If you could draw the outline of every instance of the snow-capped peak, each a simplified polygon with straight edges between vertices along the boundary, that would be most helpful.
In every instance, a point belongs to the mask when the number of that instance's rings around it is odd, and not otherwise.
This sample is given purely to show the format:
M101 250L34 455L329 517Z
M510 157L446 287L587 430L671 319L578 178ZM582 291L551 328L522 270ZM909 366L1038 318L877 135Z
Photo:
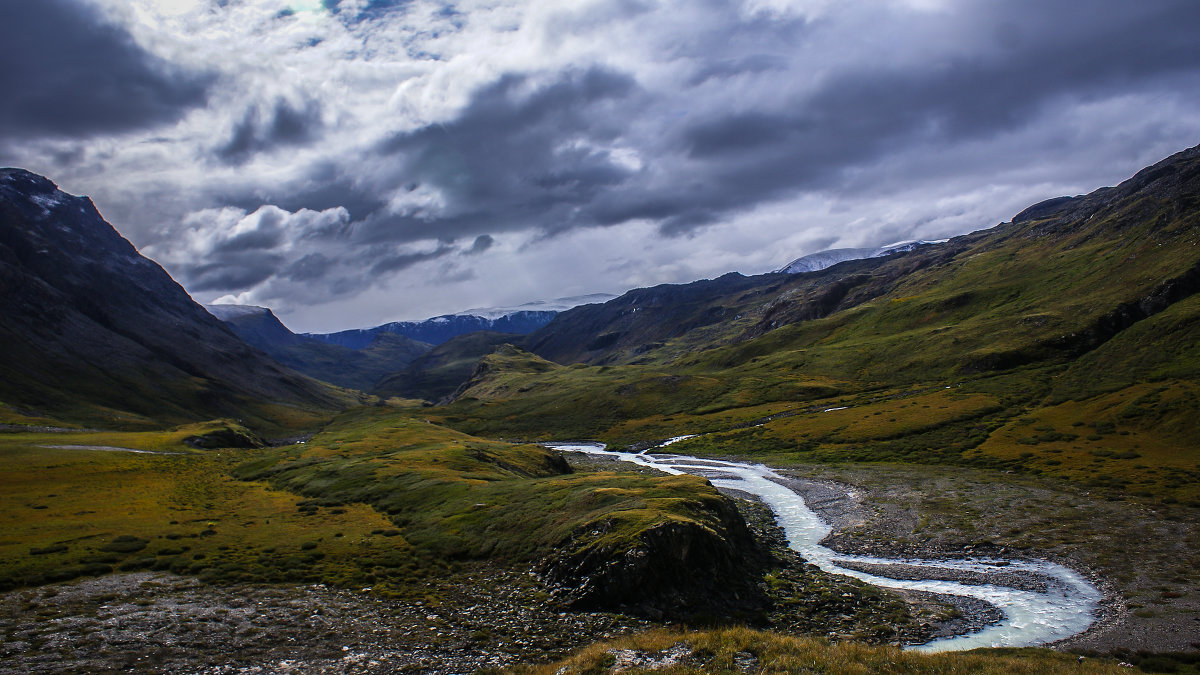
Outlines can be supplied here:
M561 312L579 305L601 303L606 302L616 297L615 295L603 293L596 293L587 295L566 297L545 301L534 301L511 307L475 308L453 313L452 316L475 316L493 320L521 312Z

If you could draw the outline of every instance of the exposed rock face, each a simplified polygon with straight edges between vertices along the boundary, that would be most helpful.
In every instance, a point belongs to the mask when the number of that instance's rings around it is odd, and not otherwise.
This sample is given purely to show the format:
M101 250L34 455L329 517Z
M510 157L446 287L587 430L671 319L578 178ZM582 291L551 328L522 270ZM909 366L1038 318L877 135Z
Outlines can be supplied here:
M158 265L142 256L102 218L89 199L63 193L49 180L18 168L0 170L0 313L4 318L0 331L0 401L94 420L97 409L116 409L110 422L120 422L123 412L158 421L181 421L219 417L243 417L250 401L329 410L341 404L325 387L279 365L241 340L200 306Z
M609 520L582 531L559 548L573 552L545 559L536 570L554 589L551 595L571 608L590 610L619 610L653 618L704 620L735 616L753 616L763 611L767 603L755 584L766 564L766 556L756 543L736 509L725 500L712 507L718 525L714 530L696 521L673 520L657 524L636 534L637 541L623 550L599 543L615 524Z

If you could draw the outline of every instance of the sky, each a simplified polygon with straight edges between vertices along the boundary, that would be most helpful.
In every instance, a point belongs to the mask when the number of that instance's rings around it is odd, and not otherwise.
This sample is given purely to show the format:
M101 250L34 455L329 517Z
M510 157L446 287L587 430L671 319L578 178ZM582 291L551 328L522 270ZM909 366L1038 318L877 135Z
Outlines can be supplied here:
M44 174L69 193L89 195L117 230L168 271L197 301L266 305L295 331L331 331L528 301L779 269L797 257L829 248L877 246L908 239L938 239L994 226L1036 201L1112 185L1174 152L1200 143L1200 3L1190 0L565 0L517 2L502 0L0 0L0 163Z

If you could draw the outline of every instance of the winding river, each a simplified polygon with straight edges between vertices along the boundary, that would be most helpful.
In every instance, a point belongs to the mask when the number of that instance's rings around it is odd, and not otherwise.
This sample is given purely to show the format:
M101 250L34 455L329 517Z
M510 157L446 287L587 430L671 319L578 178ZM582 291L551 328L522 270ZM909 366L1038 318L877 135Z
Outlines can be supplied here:
M934 652L998 646L1013 647L1041 645L1061 640L1086 630L1093 622L1102 593L1085 578L1068 567L1044 561L979 558L949 559L897 559L841 554L819 543L832 531L796 492L782 484L786 480L768 466L655 452L689 436L673 438L652 449L638 453L607 451L602 443L554 443L547 446L560 450L602 455L653 468L669 474L693 474L707 477L714 486L753 494L772 510L792 549L824 571L853 577L875 586L971 597L987 602L1001 611L1005 618L972 633L941 638L911 649ZM934 578L906 579L889 577L862 571L863 567L878 571L881 566L908 572L897 576L945 577L986 575L986 583L972 584ZM921 574L911 574L918 567Z

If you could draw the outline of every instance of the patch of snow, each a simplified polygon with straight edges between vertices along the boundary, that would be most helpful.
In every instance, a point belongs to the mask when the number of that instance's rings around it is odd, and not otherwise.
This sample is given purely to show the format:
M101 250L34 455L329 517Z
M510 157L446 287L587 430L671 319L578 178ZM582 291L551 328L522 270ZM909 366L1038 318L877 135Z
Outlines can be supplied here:
M807 272L813 272L825 269L841 262L871 257L876 249L856 248L844 248L827 250L803 256L793 261L783 268L775 271L778 273L793 274Z
M43 209L43 216L48 215L51 210L62 204L66 195L60 192L36 194L29 195L31 200Z

